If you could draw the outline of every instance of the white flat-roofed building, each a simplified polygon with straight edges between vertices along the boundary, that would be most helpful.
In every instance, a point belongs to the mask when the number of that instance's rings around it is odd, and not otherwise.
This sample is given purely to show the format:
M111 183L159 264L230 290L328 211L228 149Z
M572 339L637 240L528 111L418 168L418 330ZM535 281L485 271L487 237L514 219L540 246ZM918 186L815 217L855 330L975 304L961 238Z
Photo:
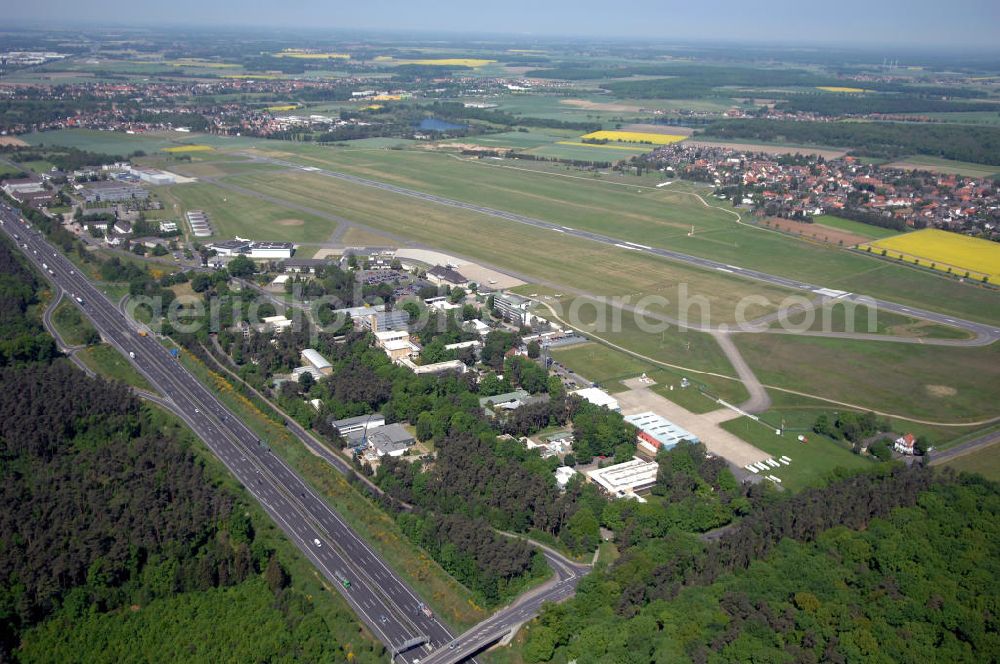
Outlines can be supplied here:
M620 411L620 406L619 402L605 391L594 387L572 391L571 393L576 395L587 401L596 405L605 407L616 412Z
M249 257L256 259L283 259L291 258L294 248L293 242L272 242L262 241L260 242L252 242L249 246Z
M648 490L655 484L659 466L656 462L649 462L635 458L627 462L593 470L586 472L591 481L597 484L610 496L614 498L633 498L641 500L638 494Z
M259 327L262 332L267 331L282 331L291 327L293 321L287 318L283 315L275 315L261 318L261 323Z
M245 254L250 246L250 241L235 239L211 243L210 248L216 251L217 255L222 256L235 256Z
M473 319L464 323L464 327L469 330L475 332L481 336L486 336L492 329L490 326L480 319Z
M381 345L384 351L391 360L395 362L404 358L408 358L419 353L420 348L408 340L398 339L387 341Z
M694 443L700 442L699 438L685 429L652 412L648 411L624 417L625 421L631 423L639 429L637 436L639 440L639 447L644 451L655 456L660 449L669 450L684 440Z
M457 350L465 348L477 348L483 345L479 340L470 340L468 341L458 342L450 344L447 344L444 346L445 350Z
M398 363L408 368L416 374L432 374L443 373L453 371L464 374L468 371L468 367L460 360L451 360L424 365L417 365L408 358L401 358Z
M324 375L314 367L310 366L302 366L294 369L293 368L292 375L293 380L297 381L302 374L307 373L313 376L314 380L320 380Z
M332 420L330 423L338 432L342 436L346 436L351 433L365 429L381 427L385 425L385 417L380 413L373 413L373 414L351 417L338 420Z
M574 468L567 466L563 466L556 468L554 472L555 478L559 487L564 490L571 479L579 473Z
M314 349L308 348L301 351L301 357L305 363L313 367L325 375L331 375L333 370L330 362Z

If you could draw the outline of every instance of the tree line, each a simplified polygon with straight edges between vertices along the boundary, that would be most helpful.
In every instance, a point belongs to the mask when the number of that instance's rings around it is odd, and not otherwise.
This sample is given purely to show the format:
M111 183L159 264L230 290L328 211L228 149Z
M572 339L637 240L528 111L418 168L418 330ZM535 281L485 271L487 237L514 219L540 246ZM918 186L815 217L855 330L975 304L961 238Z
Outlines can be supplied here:
M608 570L583 579L575 599L545 608L537 622L529 627L522 653L526 662L565 661L580 658L609 661L743 662L747 661L830 662L879 661L966 662L989 661L998 646L990 605L1000 589L998 566L1000 492L997 485L973 476L931 478L928 470L918 469L846 479L793 499L775 499L716 545L707 545L692 538L666 537L629 550Z
M783 142L844 147L859 155L890 159L916 154L991 165L1000 165L1000 128L980 126L959 126L939 124L871 123L845 122L807 122L755 119L717 121L705 128L704 135L720 138L772 142Z

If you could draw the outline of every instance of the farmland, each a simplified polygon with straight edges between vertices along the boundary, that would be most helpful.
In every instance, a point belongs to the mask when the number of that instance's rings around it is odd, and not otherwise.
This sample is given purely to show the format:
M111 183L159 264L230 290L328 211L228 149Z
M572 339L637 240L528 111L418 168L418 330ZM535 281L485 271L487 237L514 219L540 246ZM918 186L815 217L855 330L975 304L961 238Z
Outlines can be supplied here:
M944 272L959 274L967 273L974 279L1000 280L1000 244L936 229L926 229L880 240L859 248L866 249L870 246L873 252L887 251L887 257L925 266Z
M975 177L989 177L1000 174L1000 170L995 166L952 160L920 155L912 155L887 164L887 167L895 168L924 170L947 174L954 174ZM990 115L995 118L1000 118L999 114L991 113ZM946 114L952 116L958 114Z
M817 86L817 89L828 92L841 93L863 93L866 91L862 88L838 86Z
M190 145L180 145L169 147L163 149L164 152L173 153L206 152L210 152L216 150L212 146L196 144L192 144Z
M656 145L666 145L684 140L686 136L666 133L656 133L632 131L623 131L601 130L584 135L582 139L586 140L619 142L626 143L646 143Z

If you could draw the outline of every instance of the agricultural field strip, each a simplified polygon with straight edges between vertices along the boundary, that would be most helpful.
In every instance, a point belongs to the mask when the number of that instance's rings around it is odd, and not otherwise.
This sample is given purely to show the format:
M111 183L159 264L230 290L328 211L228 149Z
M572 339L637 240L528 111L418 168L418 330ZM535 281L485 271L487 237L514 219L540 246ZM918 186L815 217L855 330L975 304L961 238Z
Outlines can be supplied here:
M934 269L942 270L943 268L968 271L980 278L984 275L993 280L1000 279L1000 245L989 241L936 229L925 229L918 231L876 240L861 246L862 250L869 246L873 249L886 251L932 265Z
M574 229L523 215L478 205L345 173L314 167L308 167L311 173L382 190L437 204L483 214L541 229L550 230L608 245L641 252L706 269L716 270L774 286L813 293L819 291L823 287L802 281L727 264L670 250L643 245L610 237L589 231ZM1000 327L949 317L943 314L897 304L889 301L849 294L843 300L863 304L873 304L890 312L912 317L922 318L943 325L964 328L976 337L988 337L991 343L1000 338ZM307 168L300 164L276 158L257 155L247 155L253 160L301 170Z

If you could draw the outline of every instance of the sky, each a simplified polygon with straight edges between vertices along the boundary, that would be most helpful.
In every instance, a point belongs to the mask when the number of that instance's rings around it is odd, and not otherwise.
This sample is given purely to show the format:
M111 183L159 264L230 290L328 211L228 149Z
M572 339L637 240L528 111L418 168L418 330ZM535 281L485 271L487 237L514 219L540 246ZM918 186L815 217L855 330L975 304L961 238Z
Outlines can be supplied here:
M620 38L635 37L643 40L745 42L792 44L889 45L1000 49L1000 0L708 0L635 0L621 3L593 0L504 0L489 2L474 0L401 1L397 0L281 0L132 0L35 0L8 2L3 12L7 25L31 24L62 25L157 25L248 26L348 30L370 30Z

